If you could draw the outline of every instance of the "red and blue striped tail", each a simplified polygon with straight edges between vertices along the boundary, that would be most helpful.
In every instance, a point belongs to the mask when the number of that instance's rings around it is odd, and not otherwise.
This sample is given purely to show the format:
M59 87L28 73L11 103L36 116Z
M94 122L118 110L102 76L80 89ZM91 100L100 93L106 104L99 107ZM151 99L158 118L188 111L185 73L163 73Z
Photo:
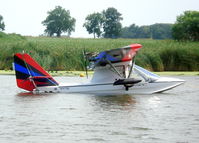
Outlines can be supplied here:
M38 87L47 86L57 86L58 84L40 65L29 55L25 53L16 53L14 56L14 67L16 75L17 86L20 88L30 91L32 91Z

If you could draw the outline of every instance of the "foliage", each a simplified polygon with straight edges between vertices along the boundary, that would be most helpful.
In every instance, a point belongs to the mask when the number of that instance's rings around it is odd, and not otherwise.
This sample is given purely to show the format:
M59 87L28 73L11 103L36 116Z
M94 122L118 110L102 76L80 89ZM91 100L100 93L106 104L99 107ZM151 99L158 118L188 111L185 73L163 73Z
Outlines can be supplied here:
M100 37L102 32L101 30L103 21L102 14L100 13L94 13L89 15L88 15L85 20L86 20L86 21L83 26L86 28L89 33L89 34L93 33L94 37L95 38L97 34L98 39Z
M161 39L171 39L172 37L171 30L172 32L172 24L155 24L147 26L139 26L141 27L134 25L136 24L133 24L128 27L126 27L122 28L122 32L121 37L124 38L144 38Z
M82 53L84 48L88 52L98 52L111 49L118 48L135 43L139 43L143 45L143 48L141 49L136 57L136 64L153 71L199 71L199 47L198 49L199 42L180 42L172 40L162 40L140 39L85 39L63 38L34 37L23 38L19 35L14 34L8 35L9 34L0 33L0 70L12 69L13 55L15 53L24 51L28 53L39 63L47 70L72 70L70 71L79 70L84 70L84 62Z
M135 38L151 38L152 37L151 34L152 36L150 26L140 26L137 33L137 37Z
M103 13L104 22L103 20L104 37L105 38L118 38L120 35L122 27L122 24L119 22L124 18L122 18L120 13L116 10L118 9L112 8L107 8L109 9L105 10L101 13Z
M71 32L75 30L75 24L76 20L70 16L70 12L68 9L67 11L63 8L60 6L56 6L54 10L49 11L48 14L47 18L41 23L45 26L46 26L46 28L45 32L51 36L53 36L54 33L57 34L57 37L60 37L63 32L68 34L69 37L71 33Z
M86 27L86 28L89 33L89 34L93 33L95 39L95 35L96 33L99 38L101 34L101 27L103 24L103 31L104 29L103 37L106 38L143 38L162 39L172 39L172 28L173 24L171 24L157 23L152 25L140 26L140 27L134 24L133 24L128 27L126 27L122 28L122 24L119 22L124 18L122 18L120 13L114 8L107 8L109 9L103 11L102 14L98 13L94 13L89 15L86 17L86 21L83 26Z
M3 21L3 16L0 15L0 31L6 30L5 29L5 25Z
M117 38L119 37L121 33L122 25L120 22L123 18L122 18L120 13L117 10L117 9L111 7L106 10L102 11L102 13L95 13L91 14L86 17L86 21L83 26L86 27L86 28L89 33L89 34L93 33L95 39L95 35L96 33L99 38L102 33L101 29L103 26L103 37L106 38Z
M3 33L5 32L0 32L0 42L3 43L7 43L8 41L11 42L15 42L25 40L27 39L19 34L13 33L9 34Z
M199 11L185 11L183 14L177 17L177 20L173 27L173 35L174 39L179 40L186 40L195 41L199 41Z
M122 28L121 37L124 38L137 38L137 34L139 29L139 26L137 26L134 24L133 24L128 27L126 27Z
M172 39L172 28L173 24L166 24L159 23L151 25L150 24L151 34L153 39Z

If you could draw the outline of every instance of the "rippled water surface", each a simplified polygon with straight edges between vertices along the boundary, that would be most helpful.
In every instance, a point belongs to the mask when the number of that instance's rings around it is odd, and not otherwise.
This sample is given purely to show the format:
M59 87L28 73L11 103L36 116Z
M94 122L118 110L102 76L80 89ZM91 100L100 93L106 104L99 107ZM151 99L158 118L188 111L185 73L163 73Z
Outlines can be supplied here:
M0 143L14 143L18 142L23 143L67 143L80 142L87 143L91 142L95 143L99 142L132 143L199 143L199 76L180 76L177 78L186 79L186 83L174 89L161 94L143 95L137 95L103 96L80 94L53 94L33 95L29 93L22 93L21 90L16 87L15 78L14 76L6 76L0 75ZM85 80L76 77L55 77L59 81L70 81Z

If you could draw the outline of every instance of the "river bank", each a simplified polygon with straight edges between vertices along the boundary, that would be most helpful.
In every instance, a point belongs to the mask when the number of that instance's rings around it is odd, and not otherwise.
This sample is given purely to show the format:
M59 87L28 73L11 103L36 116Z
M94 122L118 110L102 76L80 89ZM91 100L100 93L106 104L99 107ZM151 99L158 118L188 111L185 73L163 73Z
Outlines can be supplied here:
M166 71L164 72L153 72L156 74L166 76L164 75L173 76L183 76L181 75L190 76L199 76L199 71L189 72L191 71ZM85 71L51 71L47 73L51 74L49 75L56 76L80 76L80 75L84 77L85 75L86 77L86 75ZM0 75L14 75L15 73L14 71L10 70L0 70ZM92 75L93 73L93 71L89 71L88 74L88 75Z

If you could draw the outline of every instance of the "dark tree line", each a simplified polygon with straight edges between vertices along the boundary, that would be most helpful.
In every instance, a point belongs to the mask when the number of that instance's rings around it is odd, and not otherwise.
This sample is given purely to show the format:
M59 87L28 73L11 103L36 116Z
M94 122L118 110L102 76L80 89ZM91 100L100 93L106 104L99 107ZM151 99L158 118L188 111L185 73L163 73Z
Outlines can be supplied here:
M160 39L171 39L172 37L172 28L173 24L155 24L147 26L138 26L134 24L133 24L128 27L126 27L122 28L121 37L122 38L143 38Z
M103 11L100 15L101 15L99 20L98 23L97 23L93 21L97 21L91 16L95 17L95 13L88 16L84 25L89 33L90 34L94 33L94 39L96 33L98 37L111 38L143 38L162 39L169 39L182 40L199 41L199 11L185 11L182 15L178 16L176 21L175 24L171 24L157 23L152 25L140 26L133 24L128 27L126 27L122 28L122 24L119 22L124 18L122 18L120 13L114 8L107 8L109 9Z
M116 10L118 9L113 8L109 8L106 10L102 11L102 13L95 13L91 14L86 17L85 22L83 26L85 27L89 34L93 34L95 39L96 35L97 35L98 39L99 37L108 38L143 38L162 39L171 39L172 37L172 24L155 24L147 26L140 26L140 27L134 24L133 24L128 27L126 27L122 28L122 25L120 21L123 20L122 16L123 15Z

